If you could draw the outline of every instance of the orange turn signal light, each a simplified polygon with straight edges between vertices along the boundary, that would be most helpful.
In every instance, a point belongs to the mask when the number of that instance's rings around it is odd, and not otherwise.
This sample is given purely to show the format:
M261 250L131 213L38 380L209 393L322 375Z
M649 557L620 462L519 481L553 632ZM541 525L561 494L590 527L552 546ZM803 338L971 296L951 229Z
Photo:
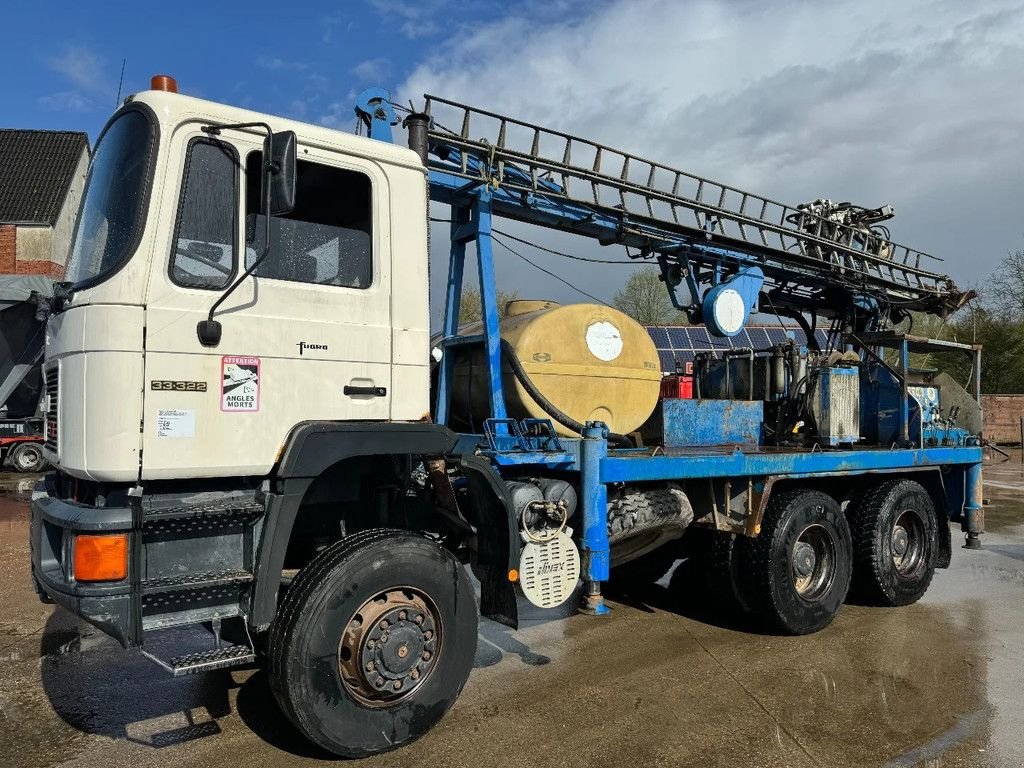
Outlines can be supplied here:
M74 578L80 582L119 581L127 578L127 534L103 535L83 535L76 536L74 543Z
M519 580L519 573L517 569L510 569L508 572L508 580L511 582L515 582Z

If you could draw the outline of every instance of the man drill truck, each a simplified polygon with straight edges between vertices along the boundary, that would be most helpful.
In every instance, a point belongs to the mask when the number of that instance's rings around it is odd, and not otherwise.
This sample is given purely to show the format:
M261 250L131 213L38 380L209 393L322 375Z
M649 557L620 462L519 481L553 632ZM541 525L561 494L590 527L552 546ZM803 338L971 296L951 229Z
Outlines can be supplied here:
M431 96L403 121L410 149L393 143L401 109L380 89L365 91L356 104L361 136L183 96L170 76L157 76L150 90L130 96L105 125L92 160L66 279L45 304L46 459L55 466L31 501L32 575L39 593L178 675L261 662L284 715L312 742L340 756L362 756L398 747L428 732L458 697L473 665L479 613L515 628L523 600L548 610L577 599L582 613L605 616L604 583L657 581L685 549L722 599L781 634L824 630L850 594L884 607L914 603L951 558L951 521L976 548L982 529L978 348L901 333L911 311L947 316L970 299L923 253L894 242L882 224L893 212L822 200L797 208L558 131ZM691 398L659 398L662 368L646 329L607 305L517 301L499 312L494 279L495 218L563 231L626 248L631 257L657 265L674 305L738 348L697 358ZM450 249L442 329L431 341L428 287L429 203L449 209ZM745 322L757 312L784 316L806 331L769 348L745 342ZM943 371L914 368L911 355L925 350L967 356L975 367L966 387ZM162 653L153 638L188 625L208 630L209 647ZM469 328L458 323L467 259L479 282L483 320Z

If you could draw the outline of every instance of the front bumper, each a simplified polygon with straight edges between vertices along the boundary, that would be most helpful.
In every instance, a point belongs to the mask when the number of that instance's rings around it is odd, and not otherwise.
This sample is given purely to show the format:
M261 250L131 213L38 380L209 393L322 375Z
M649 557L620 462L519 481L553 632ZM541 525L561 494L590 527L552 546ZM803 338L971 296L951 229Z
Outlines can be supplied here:
M122 581L96 584L76 583L72 571L74 538L77 533L130 533L132 529L132 510L128 507L93 507L57 498L54 492L53 476L49 475L34 491L31 506L30 550L32 577L41 598L58 604L116 639L126 648L131 642L132 614L131 563L129 567L129 577Z

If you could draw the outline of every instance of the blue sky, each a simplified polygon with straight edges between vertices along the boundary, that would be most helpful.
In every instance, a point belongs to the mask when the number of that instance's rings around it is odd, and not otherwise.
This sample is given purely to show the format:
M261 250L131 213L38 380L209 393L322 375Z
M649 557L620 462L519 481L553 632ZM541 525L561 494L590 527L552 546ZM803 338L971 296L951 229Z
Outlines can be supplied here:
M403 81L439 38L450 36L457 29L495 16L495 3L473 2L456 15L438 1L369 0L365 2L276 3L186 2L9 3L4 12L4 26L18 32L6 37L0 52L0 71L7 73L0 109L0 126L86 130L94 139L115 104L122 59L125 63L123 95L146 88L152 73L175 75L183 93L349 129L352 124L352 95L368 85L393 86Z
M351 131L353 98L364 86L384 85L401 101L429 92L583 136L792 204L823 197L897 209L891 228L895 240L946 259L938 268L966 286L981 286L1005 252L1024 247L1024 154L1019 147L1024 128L1024 0L900 0L831 0L827 4L790 0L378 0L337 3L292 1L271 6L256 2L12 3L4 11L4 26L15 31L0 49L0 127L85 129L94 138L114 106L121 61L127 59L123 93L144 89L153 73L171 73L188 94ZM587 292L609 301L632 267L583 265L533 251L529 256ZM532 297L579 301L583 297L510 256L497 264L499 285ZM619 251L536 228L527 232L508 227L541 244L585 255L621 256ZM435 294L444 275L444 232L433 237Z

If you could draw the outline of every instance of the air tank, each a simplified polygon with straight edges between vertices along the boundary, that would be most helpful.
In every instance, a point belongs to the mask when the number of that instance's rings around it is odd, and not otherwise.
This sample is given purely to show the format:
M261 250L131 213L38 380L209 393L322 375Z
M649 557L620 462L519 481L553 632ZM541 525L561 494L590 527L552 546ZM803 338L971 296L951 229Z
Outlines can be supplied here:
M656 348L645 328L618 310L595 304L560 305L552 301L516 300L507 303L499 324L502 339L509 343L540 395L577 422L602 421L615 433L626 434L639 428L653 412L658 399L662 375ZM471 352L457 352L453 383L452 416L459 426L480 430L490 411L487 369L483 352L479 347ZM503 358L502 378L509 418L552 418L528 393ZM482 333L481 322L460 328L462 336ZM552 419L557 432L565 437L577 435L572 430Z

